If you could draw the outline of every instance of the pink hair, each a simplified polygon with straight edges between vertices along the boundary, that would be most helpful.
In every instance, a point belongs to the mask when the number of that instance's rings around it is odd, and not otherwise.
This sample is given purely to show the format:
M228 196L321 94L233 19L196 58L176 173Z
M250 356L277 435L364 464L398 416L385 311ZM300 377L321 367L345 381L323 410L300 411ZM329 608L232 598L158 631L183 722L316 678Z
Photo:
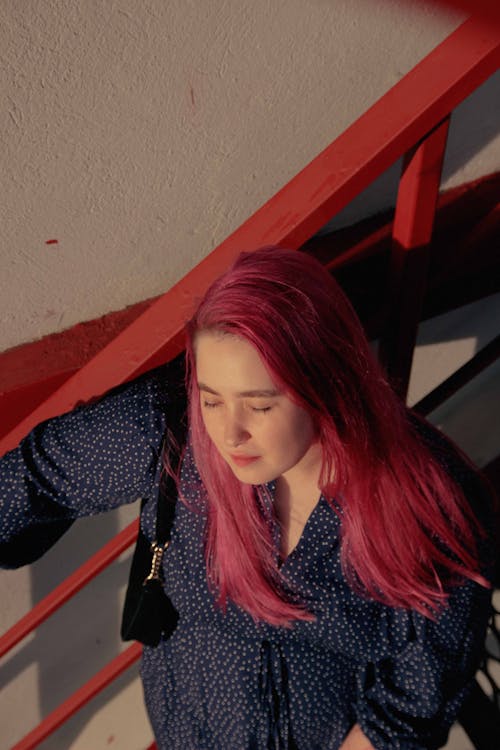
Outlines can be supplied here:
M278 385L298 404L310 412L317 426L323 451L320 489L341 518L341 562L348 581L357 592L393 606L413 609L431 617L447 603L445 584L469 578L485 586L489 585L479 572L474 533L480 530L461 490L441 467L416 430L404 404L394 394L370 350L360 322L345 295L319 262L303 253L269 247L243 254L209 289L187 327L187 353L191 435L195 461L207 492L208 510L206 545L207 574L221 607L226 607L227 596L257 619L288 627L293 619L315 619L300 602L285 595L284 579L276 563L263 501L266 488L240 483L210 440L204 428L195 370L194 342L198 331L213 330L243 337L255 347Z

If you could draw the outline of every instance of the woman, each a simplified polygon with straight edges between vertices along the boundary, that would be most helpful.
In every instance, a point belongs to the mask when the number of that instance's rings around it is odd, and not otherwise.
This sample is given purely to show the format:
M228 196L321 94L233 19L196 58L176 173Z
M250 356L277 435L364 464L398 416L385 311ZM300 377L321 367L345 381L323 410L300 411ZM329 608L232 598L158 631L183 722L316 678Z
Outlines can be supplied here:
M165 588L181 617L172 637L144 650L141 669L147 707L159 749L233 750L279 748L363 750L440 748L464 698L481 654L489 610L493 544L480 527L489 528L491 508L487 494L463 457L434 429L408 412L392 392L373 357L356 316L343 294L321 265L304 254L272 248L245 254L211 286L187 327L187 379L190 433L183 456L172 541L163 558ZM2 461L2 521L6 564L20 564L19 550L29 538L35 556L78 516L99 512L140 497L147 498L142 514L142 530L153 539L161 462L157 459L175 392L169 367L109 393L103 400L41 425Z

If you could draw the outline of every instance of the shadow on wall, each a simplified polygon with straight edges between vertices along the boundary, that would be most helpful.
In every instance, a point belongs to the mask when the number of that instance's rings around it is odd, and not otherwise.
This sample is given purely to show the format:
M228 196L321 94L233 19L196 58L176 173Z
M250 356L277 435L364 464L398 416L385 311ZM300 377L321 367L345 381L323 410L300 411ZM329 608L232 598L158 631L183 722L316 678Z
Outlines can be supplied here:
M429 416L430 421L441 429L464 450L477 466L483 468L498 457L500 448L500 359L485 370L435 410Z
M29 639L7 659L1 671L1 683L6 685L34 663L37 667L39 708L41 717L45 717L119 653L122 646L119 634L122 602L130 564L130 554L117 560L36 630L33 638ZM37 603L90 556L120 531L123 526L116 511L100 516L77 521L62 539L41 559L30 568L32 604ZM66 750L80 733L91 716L136 677L136 669L131 668L101 694L95 697L90 704L41 745L52 750ZM30 731L19 717L20 731ZM130 511L132 519L139 510L135 505Z
M451 179L474 157L491 142L500 135L500 122L498 116L498 103L500 99L500 72L497 72L463 102L452 114L451 123L443 171L443 184ZM500 168L500 153L497 153L496 167Z
M419 327L417 345L422 346L444 343L459 339L474 339L474 353L478 352L498 335L500 326L500 293L494 294L421 323Z

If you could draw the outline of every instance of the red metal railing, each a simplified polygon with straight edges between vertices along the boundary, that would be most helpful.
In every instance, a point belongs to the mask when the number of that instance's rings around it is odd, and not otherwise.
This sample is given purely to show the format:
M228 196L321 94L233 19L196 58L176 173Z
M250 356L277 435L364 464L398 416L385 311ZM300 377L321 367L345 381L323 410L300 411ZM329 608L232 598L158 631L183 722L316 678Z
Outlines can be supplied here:
M429 256L428 250L432 235L435 215L450 119L449 115L405 156L399 187L393 228L389 296L389 309L379 347L379 355L388 373L402 397L406 396L422 303L425 291Z
M497 69L499 62L499 30L474 17L466 21L272 198L164 295L0 441L0 454L12 447L39 422L72 409L77 403L88 400L159 362L164 361L182 348L182 330L192 310L193 299L199 298L207 287L235 258L241 250L272 244L298 248L398 159L408 152Z
M0 638L0 658L37 627L96 576L130 546L136 541L140 521L135 520L119 533L53 590L2 636Z
M386 366L403 394L406 390L426 272L425 250L431 237L450 112L496 70L500 61L500 40L497 28L489 26L474 16L463 24L259 210L178 283L0 441L0 454L15 446L30 429L43 420L62 413L174 355L182 346L182 330L193 302L242 250L272 244L298 248L399 157L406 155L398 196L393 233L391 300L381 347ZM137 522L117 536L4 635L0 642L4 651L18 642L135 540ZM136 644L118 656L15 746L14 750L30 750L139 657L141 648ZM400 319L405 323L399 329L393 323Z
M30 750L34 748L56 730L63 723L135 662L140 656L142 649L140 644L134 643L110 662L90 680L60 705L35 728L21 740L13 746L11 750Z

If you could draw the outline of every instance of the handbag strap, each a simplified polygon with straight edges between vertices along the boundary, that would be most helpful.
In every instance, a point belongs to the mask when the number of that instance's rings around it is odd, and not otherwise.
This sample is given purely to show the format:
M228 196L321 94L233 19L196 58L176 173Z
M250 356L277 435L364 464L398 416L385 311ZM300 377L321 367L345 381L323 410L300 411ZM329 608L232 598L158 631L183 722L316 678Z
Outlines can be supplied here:
M160 474L160 484L157 503L155 538L156 543L162 547L170 541L178 492L175 478L178 473L180 460L184 450L187 436L187 396L184 383L185 364L184 355L180 354L171 364L174 370L174 375L170 383L171 398L168 419L169 425L164 436L159 459L161 463ZM169 367L169 380L171 375ZM165 469L166 464L170 469Z

